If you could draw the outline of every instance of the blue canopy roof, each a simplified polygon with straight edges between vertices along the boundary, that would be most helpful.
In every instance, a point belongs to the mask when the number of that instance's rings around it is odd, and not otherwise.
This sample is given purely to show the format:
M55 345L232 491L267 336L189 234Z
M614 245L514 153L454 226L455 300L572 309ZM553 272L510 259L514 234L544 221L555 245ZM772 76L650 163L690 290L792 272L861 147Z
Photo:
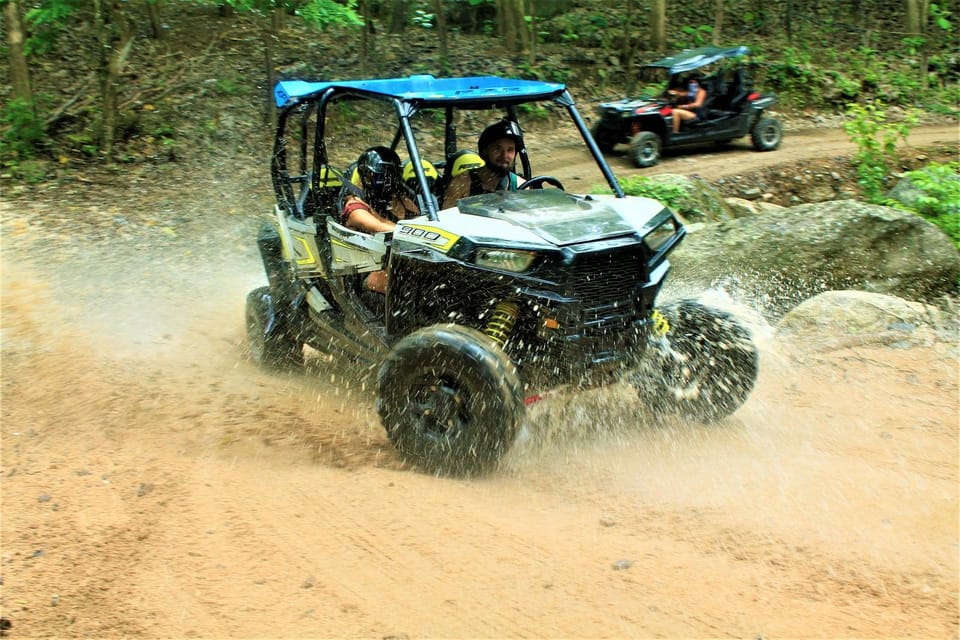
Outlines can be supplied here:
M355 92L383 98L394 98L424 103L428 106L462 105L470 103L487 104L515 100L519 102L536 99L548 99L562 94L566 89L564 84L486 76L447 78L439 78L429 75L415 75L404 78L397 78L316 82L297 80L286 80L278 82L273 92L277 106L281 107L333 88L347 92Z

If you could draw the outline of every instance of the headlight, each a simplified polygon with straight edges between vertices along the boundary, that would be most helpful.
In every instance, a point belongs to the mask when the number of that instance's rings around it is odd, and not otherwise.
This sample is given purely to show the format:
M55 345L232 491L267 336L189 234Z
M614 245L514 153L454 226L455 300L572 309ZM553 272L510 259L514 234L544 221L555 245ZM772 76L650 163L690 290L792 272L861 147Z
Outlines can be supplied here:
M650 249L655 252L659 251L675 234L675 229L672 220L667 220L645 236L644 240Z
M519 273L528 269L536 257L536 253L532 251L479 248L476 253L474 260L475 264L482 267Z

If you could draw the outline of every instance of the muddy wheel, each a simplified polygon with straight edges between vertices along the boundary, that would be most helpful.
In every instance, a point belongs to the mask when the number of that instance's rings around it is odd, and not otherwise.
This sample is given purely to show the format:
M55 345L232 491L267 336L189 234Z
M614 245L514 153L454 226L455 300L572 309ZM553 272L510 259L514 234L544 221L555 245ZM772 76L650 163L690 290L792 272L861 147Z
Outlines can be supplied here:
M753 388L758 374L759 358L749 330L728 313L689 300L660 309L669 324L668 334L655 340L655 346L646 352L646 360L631 381L643 402L658 416L676 415L684 419L706 422L719 421L736 411L746 400Z
M655 165L660 161L661 147L661 138L656 134L649 131L641 131L633 136L630 143L631 156L632 156L634 163L637 167L650 167Z
M404 459L436 474L463 476L487 471L493 467L513 442L524 413L522 389L513 364L492 340L478 330L452 325L435 325L418 331L400 340L394 347L379 371L378 411L389 438Z
M760 119L755 125L751 131L751 137L752 143L755 149L761 151L768 151L776 149L779 145L782 139L782 125L778 120L765 117Z
M261 287L250 292L247 297L246 304L245 319L248 344L252 361L265 368L279 370L300 367L304 363L303 346L292 334L281 316L275 309L269 287Z

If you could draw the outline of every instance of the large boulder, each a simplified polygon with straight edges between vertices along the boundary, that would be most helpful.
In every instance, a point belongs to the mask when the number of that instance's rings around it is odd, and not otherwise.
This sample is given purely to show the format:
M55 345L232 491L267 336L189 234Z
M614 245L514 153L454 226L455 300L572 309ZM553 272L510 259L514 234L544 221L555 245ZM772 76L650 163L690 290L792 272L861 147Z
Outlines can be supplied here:
M824 291L850 289L888 294L912 300L931 301L956 292L960 275L960 252L940 229L917 215L892 208L845 200L796 206L774 213L729 220L717 224L697 225L671 257L673 268L671 280L688 287L703 288L722 286L750 299L768 315L778 317L804 300Z
M777 334L810 347L835 347L869 343L906 343L934 340L939 333L954 331L955 320L948 313L937 307L888 295L856 291L830 291L808 299L787 313L777 324Z

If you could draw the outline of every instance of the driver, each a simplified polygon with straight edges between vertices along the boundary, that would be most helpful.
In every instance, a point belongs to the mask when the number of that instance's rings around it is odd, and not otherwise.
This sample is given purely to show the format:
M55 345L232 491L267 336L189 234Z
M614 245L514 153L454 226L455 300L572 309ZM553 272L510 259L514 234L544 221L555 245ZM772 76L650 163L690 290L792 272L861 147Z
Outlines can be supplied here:
M481 166L462 173L451 178L444 191L441 206L445 208L454 206L459 198L502 190L517 191L518 177L513 170L517 155L523 147L522 135L518 123L505 119L488 126L481 134L478 143L478 153L485 163Z

